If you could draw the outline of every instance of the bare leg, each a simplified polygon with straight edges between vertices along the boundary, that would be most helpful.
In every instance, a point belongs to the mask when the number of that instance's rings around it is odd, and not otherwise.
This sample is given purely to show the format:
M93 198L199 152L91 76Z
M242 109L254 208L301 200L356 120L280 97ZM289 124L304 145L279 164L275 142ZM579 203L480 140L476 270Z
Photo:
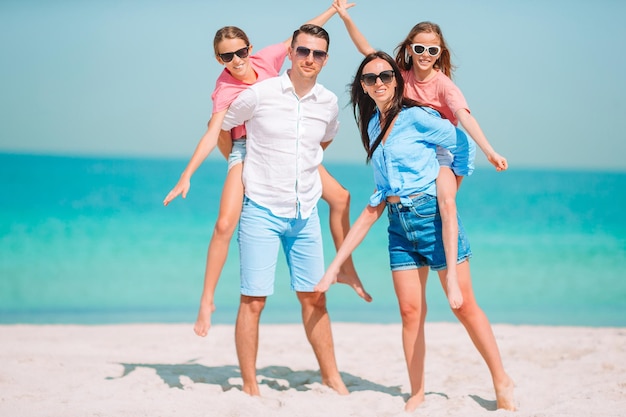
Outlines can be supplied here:
M418 269L398 271L392 272L395 291L397 295L402 322L402 340L411 389L411 395L405 406L405 411L412 412L424 401L424 372L425 350L424 324L427 310L425 294L426 284L429 270L426 266Z
M324 167L320 165L319 170L323 189L322 198L329 204L329 220L331 233L336 249L339 249L350 229L350 222L349 218L350 210L350 193L338 183L336 179L332 177ZM372 298L365 290L353 264L352 255L343 264L337 277L337 282L348 285L354 289L356 293L366 301L371 302ZM325 292L333 282L320 282L316 288L316 291Z
M237 354L243 381L243 392L253 396L259 396L260 392L256 378L256 363L258 348L259 326L260 316L266 302L266 297L252 297L241 295L240 304L235 329L235 338Z
M350 394L341 378L337 367L334 349L330 320L326 307L326 297L324 293L315 292L311 293L298 292L297 294L302 308L302 317L305 330L308 339L313 349L320 367L320 371L323 384L328 386L343 395Z
M243 186L241 178L243 164L237 164L229 170L224 183L219 212L207 253L207 258L205 270L204 283L197 320L194 326L194 332L199 336L207 336L211 324L211 314L215 310L214 295L218 281L226 260L231 239L238 222L242 208L243 194Z
M458 225L456 203L457 182L456 177L451 169L447 167L441 167L436 182L438 203L441 215L442 223L442 234L447 267L446 282L446 292L450 306L454 309L460 308L463 303L463 297L459 287L457 271L458 239Z
M452 310L467 331L473 343L485 361L490 372L496 393L497 407L508 410L515 410L513 391L514 385L513 381L504 370L499 350L489 320L477 303L472 288L469 261L466 260L458 265L459 281L464 301L461 308ZM439 275L442 285L446 290L445 279L445 271L440 271Z

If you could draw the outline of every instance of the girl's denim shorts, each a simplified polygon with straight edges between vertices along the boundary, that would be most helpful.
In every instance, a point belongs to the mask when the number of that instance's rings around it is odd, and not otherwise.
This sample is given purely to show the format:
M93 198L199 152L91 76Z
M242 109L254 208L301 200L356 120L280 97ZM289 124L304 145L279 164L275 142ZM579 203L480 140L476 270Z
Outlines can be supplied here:
M442 224L436 196L425 194L420 194L412 199L412 204L396 203L387 203L387 208L389 224L388 229L388 248L390 260L391 271L415 269L428 265L434 271L446 269L446 263L442 235ZM457 264L470 258L472 254L469 243L460 219L457 214L459 228L458 251Z
M246 138L242 139L237 139L233 140L232 149L228 159L228 171L234 166L243 162L245 158L246 152Z

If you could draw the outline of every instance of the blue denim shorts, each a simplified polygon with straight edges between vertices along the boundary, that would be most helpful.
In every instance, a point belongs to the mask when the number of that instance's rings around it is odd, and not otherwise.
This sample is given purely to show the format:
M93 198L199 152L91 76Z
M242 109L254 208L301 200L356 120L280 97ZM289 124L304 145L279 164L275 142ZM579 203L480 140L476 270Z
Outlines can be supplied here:
M228 160L228 171L234 166L243 162L245 158L246 152L246 138L242 139L237 139L233 140L232 149L229 155Z
M291 277L291 289L300 292L313 292L314 288L322 277L325 271L321 229L317 209L314 209L310 217L306 219L298 218L284 218L273 215L270 210L257 204L245 196L239 226L238 238L240 253L240 262L241 294L249 296L267 296L273 294L274 288L275 273L279 248L281 244L285 254Z
M475 167L474 163L476 151L476 144L465 132L458 128L456 128L457 141L456 142L456 147L453 153L443 147L437 146L437 159L440 166L451 168L456 176L468 176L472 174Z
M389 224L388 229L390 265L392 271L415 269L428 265L434 271L446 269L446 263L442 235L442 225L436 196L421 194L412 199L412 204L408 205L401 203L387 203L387 207ZM460 263L471 257L472 253L461 220L457 216L459 225L458 254L457 262Z

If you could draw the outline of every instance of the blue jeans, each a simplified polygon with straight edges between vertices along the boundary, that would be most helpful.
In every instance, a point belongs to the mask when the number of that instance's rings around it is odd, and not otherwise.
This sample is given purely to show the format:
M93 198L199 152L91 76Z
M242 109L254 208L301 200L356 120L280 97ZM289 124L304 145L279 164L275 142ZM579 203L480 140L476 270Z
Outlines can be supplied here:
M412 204L408 205L401 203L387 203L389 225L388 229L390 266L392 271L414 269L427 266L436 271L446 269L446 262L442 236L442 225L436 196L421 194L412 199ZM460 263L471 257L471 250L461 220L457 216L459 225L458 252L457 262Z
M291 289L300 292L313 292L314 288L323 276L325 270L321 229L317 209L314 209L310 217L306 219L298 218L284 218L273 215L269 209L261 206L245 196L239 226L238 238L240 252L241 294L249 296L267 296L273 294L278 251L281 244L286 257L291 277Z

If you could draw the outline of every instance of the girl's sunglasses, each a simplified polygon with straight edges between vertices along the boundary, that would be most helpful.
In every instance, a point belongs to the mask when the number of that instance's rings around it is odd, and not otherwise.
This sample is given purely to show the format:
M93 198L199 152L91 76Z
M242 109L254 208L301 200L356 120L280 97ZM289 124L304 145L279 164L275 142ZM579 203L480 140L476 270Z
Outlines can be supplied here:
M378 78L383 82L381 83L387 84L391 83L396 73L392 70L381 71L379 74L370 73L362 74L361 77L361 81L367 86L371 86L375 85Z
M240 49L233 52L222 53L218 54L222 61L226 63L231 62L234 58L235 54L236 56L242 59L248 57L249 51L249 45L245 47Z
M415 54L420 55L424 54L424 52L429 52L427 53L431 56L437 56L440 52L442 47L438 46L427 46L420 44L415 43L410 45L411 48Z

